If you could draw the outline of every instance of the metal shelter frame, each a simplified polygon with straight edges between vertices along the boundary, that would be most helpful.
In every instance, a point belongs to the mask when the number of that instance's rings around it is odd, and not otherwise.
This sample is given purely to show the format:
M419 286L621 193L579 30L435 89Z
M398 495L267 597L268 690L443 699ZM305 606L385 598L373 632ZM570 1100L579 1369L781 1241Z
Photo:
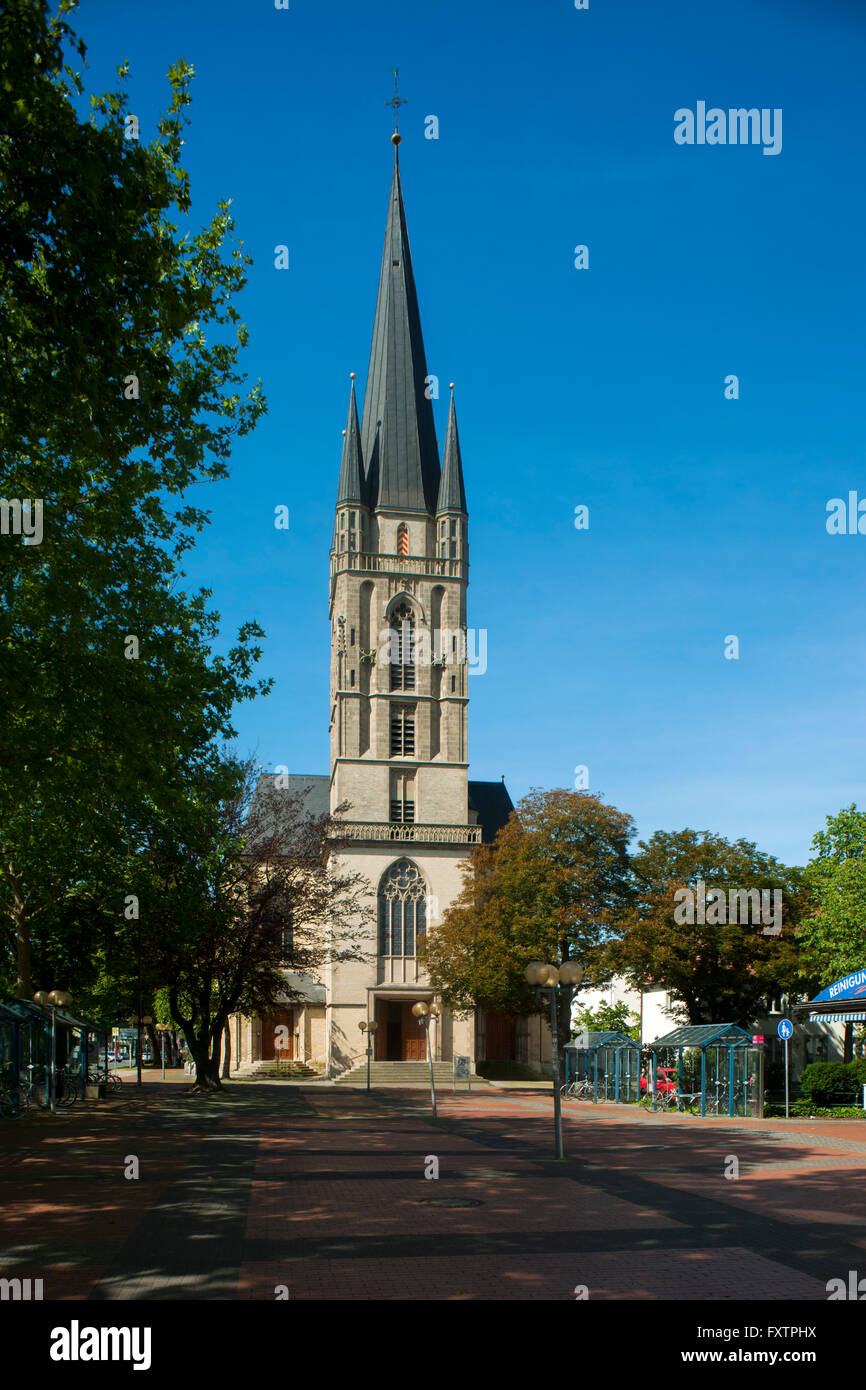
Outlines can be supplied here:
M6 1015L17 1021L13 1055L9 1059L17 1083L24 1065L23 1061L25 1050L31 1059L42 1051L37 1042L40 1028L44 1033L44 1063L30 1063L31 1068L44 1065L46 1074L45 1087L45 1103L53 1108L57 1098L57 1051L58 1029L64 1029L67 1056L73 1051L70 1041L73 1034L80 1033L79 1060L82 1086L86 1087L89 1041L92 1037L96 1045L96 1069L106 1080L108 1073L108 1038L110 1029L105 1025L81 1018L64 1008L41 1005L29 1000L17 999L0 1005L0 1025ZM99 1037L103 1039L101 1051L104 1064L100 1066ZM27 1048L22 1046L26 1029Z
M569 1084L569 1062L573 1065L574 1076L589 1079L590 1068L593 1087L593 1101L597 1104L599 1097L599 1054L601 1054L601 1074L603 1099L611 1099L616 1103L627 1103L638 1098L640 1067L640 1045L632 1038L618 1031L588 1031L580 1036L586 1039L585 1047L573 1042L565 1045L565 1085Z
M728 1116L732 1117L738 1113L737 1106L741 1102L743 1114L753 1113L759 1118L763 1116L763 1047L753 1041L753 1036L740 1026L729 1024L682 1025L647 1046L652 1056L653 1106L657 1108L658 1053L675 1050L677 1057L678 1094L682 1096L684 1077L683 1054L687 1049L700 1050L701 1062L700 1113L704 1117L707 1112L707 1052L713 1049L717 1092L720 1085L727 1087ZM743 1077L743 1065L749 1051L756 1054L756 1069L750 1082L736 1080L737 1071ZM726 1051L726 1079L720 1083L719 1056ZM754 1089L751 1097L747 1094L753 1085ZM682 1109L681 1100L677 1107Z
M21 1018L15 1011L0 1003L0 1078L8 1073L10 1081L14 1083L11 1087L16 1116L19 1110L18 1080L20 1071Z

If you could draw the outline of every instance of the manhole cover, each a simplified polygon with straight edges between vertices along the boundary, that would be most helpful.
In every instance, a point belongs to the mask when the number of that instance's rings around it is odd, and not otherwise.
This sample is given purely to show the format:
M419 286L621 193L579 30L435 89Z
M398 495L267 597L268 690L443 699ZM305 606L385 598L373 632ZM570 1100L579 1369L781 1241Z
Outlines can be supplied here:
M483 1205L482 1201L478 1199L466 1198L427 1198L425 1199L417 1199L416 1204L448 1208L469 1208Z

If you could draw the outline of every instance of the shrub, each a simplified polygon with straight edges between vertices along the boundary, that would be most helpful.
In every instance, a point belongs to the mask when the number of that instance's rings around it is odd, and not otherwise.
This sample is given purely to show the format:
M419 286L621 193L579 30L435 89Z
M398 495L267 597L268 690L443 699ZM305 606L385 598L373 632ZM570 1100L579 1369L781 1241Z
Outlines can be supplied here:
M841 1098L858 1099L863 1085L866 1081L866 1060L856 1060L847 1064L841 1063L813 1063L805 1068L800 1081L801 1091L817 1105L838 1103Z

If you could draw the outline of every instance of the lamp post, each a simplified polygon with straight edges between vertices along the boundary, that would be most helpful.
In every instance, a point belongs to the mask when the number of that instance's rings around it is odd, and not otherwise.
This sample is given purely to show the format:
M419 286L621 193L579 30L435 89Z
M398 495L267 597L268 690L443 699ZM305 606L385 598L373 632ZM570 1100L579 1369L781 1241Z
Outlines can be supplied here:
M49 1007L51 1011L51 1034L47 1086L48 1098L51 1112L56 1114L56 1009L70 1006L72 1002L72 994L61 990L52 990L49 994L41 990L35 993L33 1001L45 1007Z
M412 1013L418 1020L425 1030L426 1042L426 1049L428 1058L430 1077L432 1116L435 1120L437 1116L434 1073L432 1054L430 1043L430 1024L431 1020L439 1017L440 1010L436 1004L429 1006L422 1000L412 1006Z
M570 988L579 983L583 977L583 968L576 961L568 960L558 967L536 961L530 962L524 972L527 982L535 988L536 998L541 999L546 993L549 997L550 1021L552 1044L552 1072L554 1105L555 1155L558 1160L564 1158L559 1073L559 1049L557 1003L557 986Z
M371 1067L372 1045L378 1024L374 1021L360 1021L359 1028L366 1037L367 1074L366 1089L369 1094L371 1087L371 1078L370 1080Z
M162 1072L162 1080L165 1081L165 1049L166 1033L171 1030L171 1024L157 1024L154 1029L160 1034L161 1050Z
M130 1017L129 1022L130 1026L136 1025L136 1052L137 1084L139 1087L142 1083L141 1068L141 1030L142 1024L148 1025L152 1023L152 1016L144 1016L136 1015Z

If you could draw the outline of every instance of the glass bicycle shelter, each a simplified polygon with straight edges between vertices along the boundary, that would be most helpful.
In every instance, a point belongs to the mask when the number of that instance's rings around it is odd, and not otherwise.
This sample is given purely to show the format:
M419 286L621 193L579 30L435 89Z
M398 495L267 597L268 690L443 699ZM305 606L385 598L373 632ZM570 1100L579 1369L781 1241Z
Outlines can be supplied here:
M88 1063L95 1066L101 1077L107 1075L108 1057L108 1029L103 1025L80 1018L63 1008L44 1006L28 1000L16 999L0 1004L0 1074L4 1083L9 1086L18 1108L18 1084L25 1084L30 1096L40 1105L51 1105L58 1092L58 1072L65 1067L80 1073L82 1086L87 1084ZM3 1029L4 1019L9 1029L7 1046Z
M587 1081L592 1087L591 1099L595 1102L601 1100L627 1104L636 1102L639 1094L640 1046L635 1040L617 1031L588 1031L581 1034L579 1041L565 1045L565 1079L566 1087L573 1081Z
M20 1068L21 1022L20 1016L11 1009L0 1003L0 1088L14 1090L13 1083L18 1076Z
M649 1044L652 1068L653 1109L658 1109L670 1103L665 1097L675 1097L676 1109L699 1108L700 1115L717 1114L763 1117L763 1047L742 1027L729 1023L681 1026ZM672 1081L674 1068L676 1072L675 1093L664 1083Z

